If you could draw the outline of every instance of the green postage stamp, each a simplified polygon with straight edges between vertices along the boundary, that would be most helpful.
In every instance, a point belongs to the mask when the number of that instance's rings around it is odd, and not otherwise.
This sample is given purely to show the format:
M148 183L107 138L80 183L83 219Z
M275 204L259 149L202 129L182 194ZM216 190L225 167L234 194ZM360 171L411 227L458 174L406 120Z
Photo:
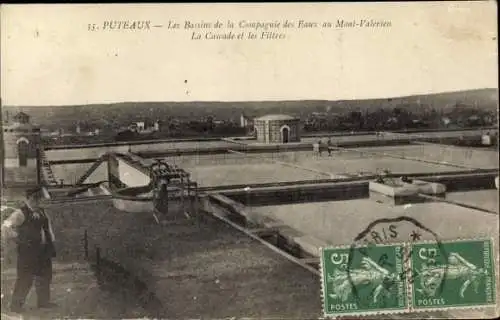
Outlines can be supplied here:
M403 312L408 309L407 289L402 276L403 270L403 245L378 245L372 246L353 248L346 247L342 248L324 248L321 253L323 297L323 307L325 316L337 316L351 314L368 314L372 313L398 311Z
M417 243L411 244L411 268L413 272L413 281L411 281L412 305L415 310L440 308L469 307L488 305L494 305L496 298L495 269L492 240L457 240L455 241L447 241L440 244L434 243Z
M415 242L399 244L381 244L353 247L325 248L321 249L321 258L323 309L325 317L336 317L350 315L359 315L401 313L487 306L496 304L495 259L492 239L484 240L458 240L438 242Z

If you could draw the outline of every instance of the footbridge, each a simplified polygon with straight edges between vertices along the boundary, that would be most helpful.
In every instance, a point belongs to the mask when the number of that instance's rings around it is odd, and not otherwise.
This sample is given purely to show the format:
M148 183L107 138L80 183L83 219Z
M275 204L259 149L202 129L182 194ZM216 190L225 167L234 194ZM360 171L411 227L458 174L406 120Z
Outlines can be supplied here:
M131 153L117 153L111 152L100 156L78 180L75 185L68 186L48 184L43 188L52 202L82 201L111 199L116 209L126 212L147 213L153 213L158 222L161 216L169 213L172 219L172 212L180 212L184 215L189 215L196 211L197 204L198 184L190 179L190 174L177 166L160 160L144 159Z

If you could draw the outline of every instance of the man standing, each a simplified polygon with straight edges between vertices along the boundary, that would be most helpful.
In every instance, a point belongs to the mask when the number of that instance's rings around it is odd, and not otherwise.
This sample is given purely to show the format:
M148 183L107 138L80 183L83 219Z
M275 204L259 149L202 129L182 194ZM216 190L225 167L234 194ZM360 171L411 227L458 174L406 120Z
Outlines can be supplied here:
M322 156L322 150L323 152L322 147L323 147L322 145L322 141L321 138L318 142L318 151L320 156Z
M2 238L15 238L17 245L17 276L11 302L11 312L22 312L24 303L34 281L36 290L38 306L40 308L46 308L55 306L50 300L50 286L52 279L52 258L55 257L54 234L48 217L35 199L26 201L22 206L5 219L2 225Z
M332 149L331 149L333 146L333 142L332 144L331 138L328 138L327 145L328 151L328 155L331 156Z

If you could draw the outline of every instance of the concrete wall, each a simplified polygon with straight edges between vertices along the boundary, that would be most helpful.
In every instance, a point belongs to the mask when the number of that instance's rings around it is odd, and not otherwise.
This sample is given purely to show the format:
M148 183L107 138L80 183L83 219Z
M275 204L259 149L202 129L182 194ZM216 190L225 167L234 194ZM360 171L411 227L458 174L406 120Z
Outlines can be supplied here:
M33 186L37 185L38 176L37 167L27 167L7 168L9 167L3 169L3 176L2 178L6 185L20 185L24 184L29 185L33 185Z
M125 184L132 187L148 185L151 180L149 176L143 173L143 172L121 160L118 160L119 165L118 167L119 175L119 179Z
M134 213L132 212L140 213L144 213L151 214L154 209L153 200L142 200L134 199L136 200L129 199L113 198L113 204L115 208L122 211L127 212Z
M25 139L29 141L28 146L28 158L36 158L36 149L40 142L40 137L39 133L34 133L12 132L3 132L3 147L4 157L7 159L18 159L18 143L20 139Z
M118 188L125 187L136 187L148 185L150 182L150 177L144 173L140 170L134 167L122 160L114 157L110 157L108 161L108 168L109 180L113 182Z
M113 204L115 208L121 211L129 213L142 213L150 215L154 212L154 204L152 199L142 199L138 198L134 199L132 198L128 199L116 197L113 197ZM168 203L168 210L170 214L178 215L183 209L182 203L180 199L171 199ZM185 200L186 209L189 203L187 197Z
M142 152L163 151L169 151L174 152L186 150L208 150L214 148L223 148L227 149L233 145L233 143L217 140L219 141L197 141L175 142L153 142L137 144L132 143L128 144L104 145L87 147L83 146L79 147L56 148L52 149L50 147L45 150L46 155L49 161L66 160L71 160L92 159L97 158L109 152L121 153L125 153L130 150L134 153Z
M55 178L58 183L61 179L64 180L64 184L75 184L81 176L83 176L91 167L93 163L71 163L67 164L63 164L51 165L52 170ZM102 176L103 179L96 180L95 182L103 180L107 180L108 178L107 174L106 174ZM107 173L107 168L105 172ZM93 176L96 178L96 175Z
M91 159L95 159L109 152L124 153L128 152L128 145L119 146L110 146L96 147L68 149L53 149L45 150L45 153L49 161L60 160L72 160Z
M7 158L4 160L4 164L6 168L20 169L22 167L19 167L19 159L17 158ZM27 161L27 166L23 168L31 168L36 170L37 162L36 158L29 158Z
M28 127L23 129L5 129L2 138L2 154L3 176L1 178L4 183L8 185L19 184L30 184L37 185L40 179L40 175L37 157L40 144L40 136L39 132L32 131L35 129ZM20 166L20 144L26 145L26 151L24 154L24 159L26 159L26 166Z
M27 184L34 185L38 184L39 176L39 171L38 164L36 159L27 159L27 166L19 166L19 159L7 158L9 159L4 159L4 167L0 175L1 179L6 185L21 184Z
M105 180L108 180L108 166L107 162L104 161L85 179L84 184L89 183L93 183Z
M369 198L369 183L363 178L352 178L350 182L347 181L327 182L323 180L321 184L315 184L305 185L309 182L306 181L289 185L282 183L277 183L274 185L266 185L262 186L245 184L231 186L231 190L221 191L222 194L239 202L248 203L252 206L271 205L314 202L336 200L336 201L343 200ZM465 190L469 191L474 190L484 190L495 188L494 179L496 173L490 173L467 175L459 174L455 175L433 176L420 177L421 180L442 184L445 189L451 192ZM250 192L243 190L247 187L252 187ZM312 181L309 183L319 182L321 181Z

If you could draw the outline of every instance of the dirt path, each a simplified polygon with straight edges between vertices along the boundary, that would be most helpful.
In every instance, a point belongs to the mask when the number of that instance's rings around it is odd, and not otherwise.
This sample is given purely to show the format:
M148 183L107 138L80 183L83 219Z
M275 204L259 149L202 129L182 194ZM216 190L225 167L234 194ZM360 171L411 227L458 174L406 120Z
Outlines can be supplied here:
M36 302L36 296L33 288L29 295L26 304L26 310L22 315L24 319L45 319L68 318L98 318L102 319L121 318L139 318L144 316L144 310L135 302L133 297L129 296L127 292L107 292L100 289L97 285L95 277L87 264L71 263L54 263L54 277L52 287L52 296L53 302L57 304L57 308L42 310L35 308ZM1 288L2 294L1 304L2 308L2 319L21 319L18 314L8 313L8 305L10 301L11 293L16 278L15 269L11 268L3 268Z

